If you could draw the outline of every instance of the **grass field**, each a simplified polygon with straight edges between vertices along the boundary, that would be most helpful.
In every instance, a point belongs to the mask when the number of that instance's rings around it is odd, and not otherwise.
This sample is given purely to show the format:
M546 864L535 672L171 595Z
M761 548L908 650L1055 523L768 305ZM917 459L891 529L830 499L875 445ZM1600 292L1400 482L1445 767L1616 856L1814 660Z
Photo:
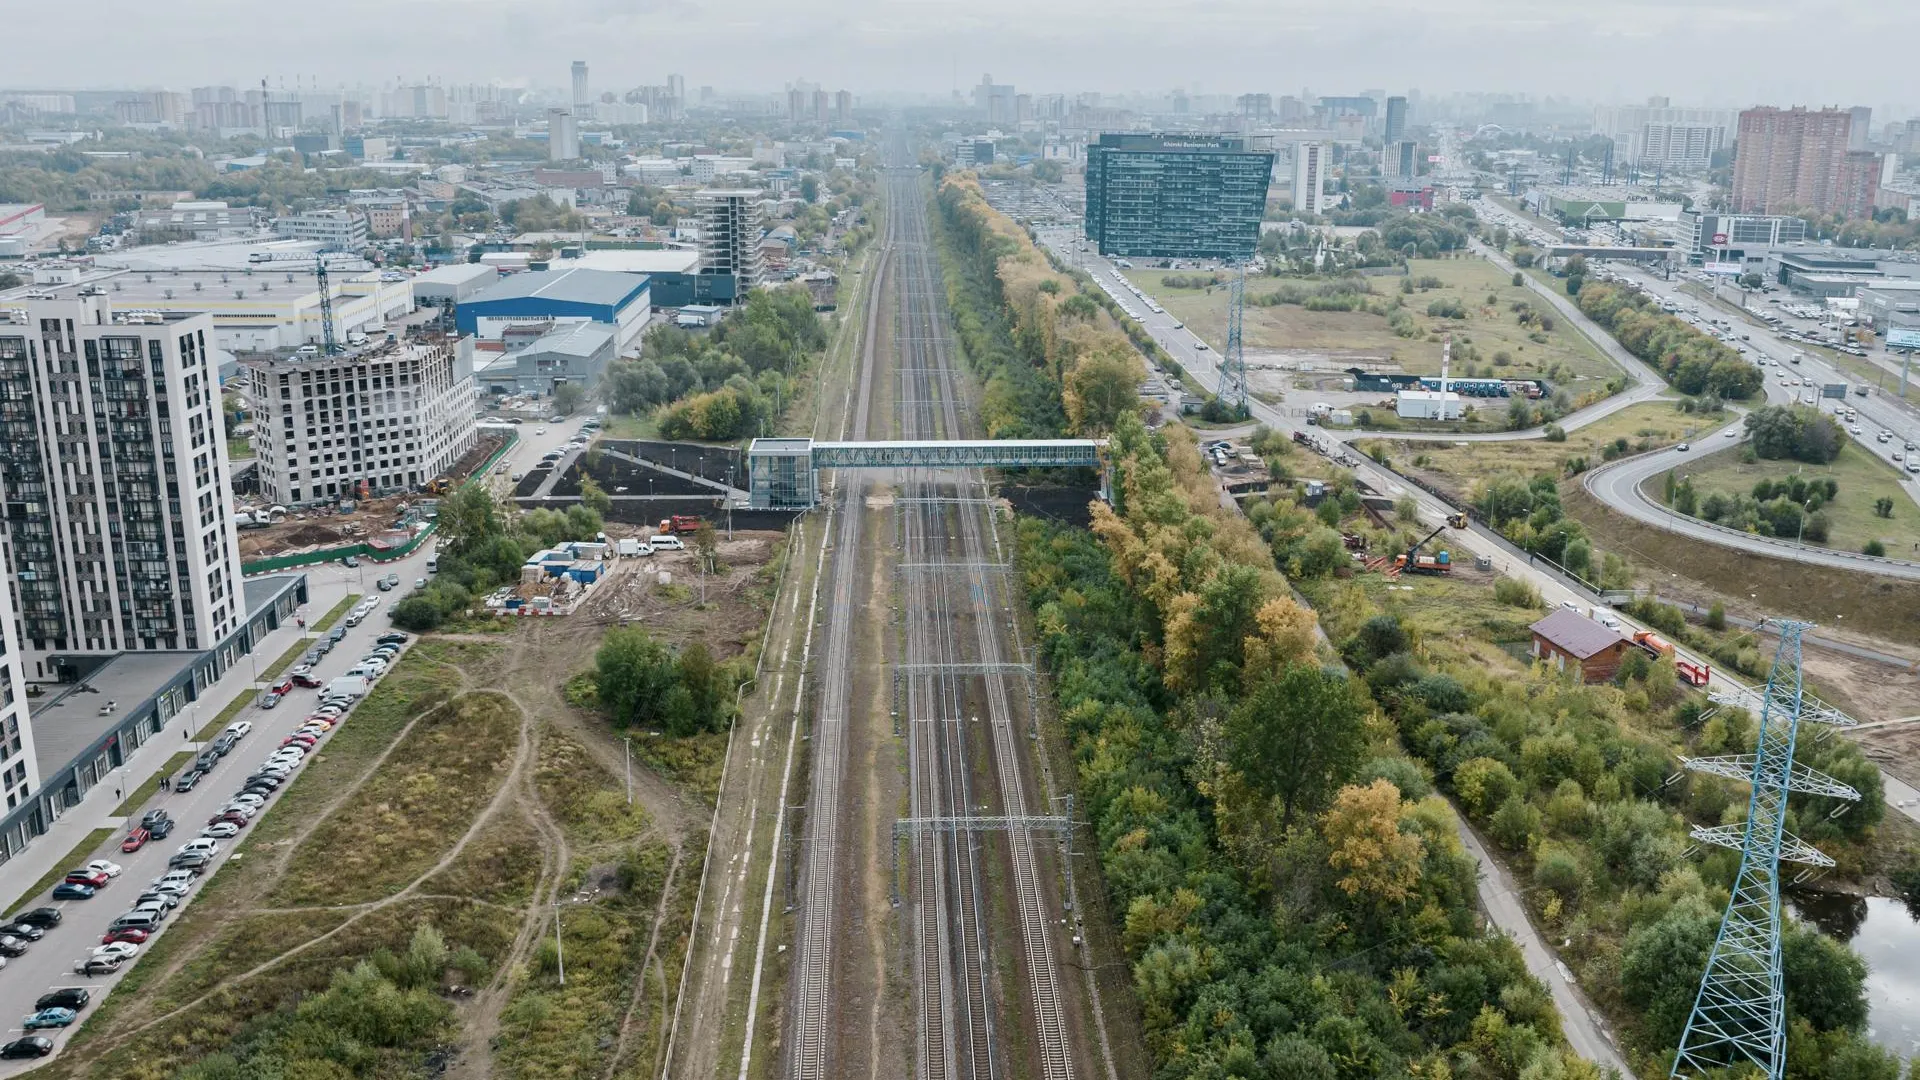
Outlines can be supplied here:
M1751 554L1732 559L1724 549L1712 545L1674 543L1671 534L1613 512L1575 483L1562 483L1562 498L1569 515L1584 523L1598 548L1623 554L1635 564L1636 573L1653 578L1663 591L1706 605L1718 597L1731 601L1728 609L1807 619L1821 624L1844 627L1895 642L1920 641L1920 582L1874 576L1854 570L1819 566Z
M1833 479L1840 485L1837 498L1820 509L1831 524L1825 547L1859 552L1868 540L1879 539L1893 557L1911 556L1920 546L1920 509L1902 488L1900 473L1851 441L1846 442L1836 460L1823 466L1790 461L1761 461L1750 465L1741 463L1737 452L1729 450L1698 459L1698 467L1684 471L1701 499L1714 492L1727 495L1748 494L1759 480L1783 480L1795 474L1810 478ZM1876 498L1889 497L1893 503L1892 518L1878 517L1873 509ZM1664 481L1658 476L1645 487L1650 498L1664 502Z
M1682 413L1667 402L1643 402L1617 412L1569 433L1565 442L1550 442L1542 439L1509 441L1419 442L1373 439L1357 441L1356 448L1371 455L1376 446L1384 446L1395 467L1408 467L1428 481L1454 494L1467 495L1474 481L1512 470L1531 477L1540 473L1566 474L1568 459L1585 458L1589 468L1603 463L1605 447L1624 438L1631 453L1671 444L1724 424L1728 417Z
M1438 374L1441 354L1440 334L1453 333L1455 344L1454 374L1508 377L1543 377L1579 396L1589 382L1604 382L1618 370L1585 336L1555 315L1553 330L1542 333L1520 324L1509 305L1522 299L1538 312L1545 304L1491 264L1474 256L1455 259L1413 260L1409 277L1385 276L1368 279L1375 294L1387 304L1401 299L1423 334L1412 338L1397 336L1385 316L1361 312L1313 311L1298 305L1261 306L1255 301L1287 282L1313 288L1314 281L1265 278L1249 279L1244 333L1248 349L1320 355L1335 361L1391 361L1409 373ZM1227 289L1173 289L1162 282L1172 272L1143 269L1129 272L1132 280L1217 349L1225 343ZM1430 303L1455 301L1468 312L1465 320L1428 316ZM1441 285L1401 294L1402 280L1437 279ZM1467 367L1474 352L1480 357L1470 373ZM1509 363L1497 364L1496 355L1505 353Z

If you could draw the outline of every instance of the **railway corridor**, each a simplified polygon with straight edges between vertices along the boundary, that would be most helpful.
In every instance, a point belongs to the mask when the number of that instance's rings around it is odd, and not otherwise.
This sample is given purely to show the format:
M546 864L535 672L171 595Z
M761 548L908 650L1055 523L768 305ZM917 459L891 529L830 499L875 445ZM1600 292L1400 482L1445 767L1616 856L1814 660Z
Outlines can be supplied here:
M1026 732L1033 706L1011 615L1017 599L981 472L914 468L862 483L854 472L841 474L833 561L800 873L787 1074L795 1080L875 1074L882 1060L908 1061L922 1080L991 1080L1002 1077L1071 1080L1080 1057L1059 968L1060 853L1052 836L1007 823L1047 811ZM971 437L961 373L955 370L921 182L903 140L894 140L886 180L886 257L893 348L867 350L857 393L854 438L873 438L868 424L876 397L892 399L886 434L909 440ZM888 761L848 750L849 710L861 708L855 678L878 677L892 693L905 775L901 803L882 814L904 813L914 824L896 844L898 905L873 911L870 894L851 882L862 861L853 850L887 842L888 819L873 836L855 803L862 778L847 775L849 761ZM912 1022L864 1041L845 1001L844 978L860 966L856 925L888 925L890 987L910 993ZM887 570L868 602L882 603L888 583L897 622L865 647L853 628L859 582Z

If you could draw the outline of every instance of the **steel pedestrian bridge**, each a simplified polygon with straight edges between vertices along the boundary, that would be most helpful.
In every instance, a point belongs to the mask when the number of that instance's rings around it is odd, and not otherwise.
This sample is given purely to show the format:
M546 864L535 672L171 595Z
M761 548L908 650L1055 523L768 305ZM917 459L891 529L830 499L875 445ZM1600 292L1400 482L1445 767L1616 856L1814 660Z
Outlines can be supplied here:
M750 506L757 509L808 510L816 505L820 468L1090 468L1103 470L1103 495L1106 440L1065 439L876 441L823 442L805 438L759 438L747 449Z

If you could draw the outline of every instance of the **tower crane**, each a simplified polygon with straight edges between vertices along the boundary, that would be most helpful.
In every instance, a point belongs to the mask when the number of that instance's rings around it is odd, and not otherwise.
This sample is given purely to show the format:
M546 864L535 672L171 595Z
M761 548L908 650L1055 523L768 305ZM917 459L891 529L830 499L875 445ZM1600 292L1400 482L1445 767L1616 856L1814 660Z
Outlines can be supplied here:
M323 339L323 355L337 355L341 350L336 336L328 271L329 258L360 261L357 256L336 253L314 252L284 252L262 251L249 254L249 262L253 264L293 261L311 261L314 275L319 290Z

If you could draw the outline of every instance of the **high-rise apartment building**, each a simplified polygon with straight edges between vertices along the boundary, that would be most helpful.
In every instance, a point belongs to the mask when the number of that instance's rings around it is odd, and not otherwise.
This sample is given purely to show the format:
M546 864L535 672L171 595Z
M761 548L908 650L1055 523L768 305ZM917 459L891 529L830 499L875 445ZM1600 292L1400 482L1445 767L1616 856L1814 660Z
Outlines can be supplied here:
M843 89L836 92L834 103L834 114L835 121L843 124L851 122L853 109L853 96L850 91Z
M806 91L798 87L793 87L788 90L788 118L791 123L799 124L807 119L807 102Z
M1674 169L1702 170L1708 167L1712 153L1725 148L1734 131L1737 115L1728 109L1674 108L1666 97L1656 97L1639 106L1603 106L1595 108L1594 133L1614 141L1616 168L1631 164Z
M1012 124L1018 121L1015 86L1008 84L994 84L990 74L985 74L973 92L975 108L987 122L994 124Z
M8 590L0 589L0 799L6 813L11 813L40 785L24 678L25 659L21 649L12 598ZM0 572L12 577L4 558L0 556Z
M70 298L29 300L0 314L0 496L12 610L33 680L59 677L51 654L110 654L128 650L207 650L242 623L245 612L211 315L114 311L105 293L92 289Z
M1848 111L1851 118L1848 147L1850 151L1865 151L1871 146L1871 126L1872 108L1864 106L1853 106Z
M256 416L254 442L262 491L275 502L293 504L392 492L422 485L444 473L474 445L476 385L469 362L462 362L451 342L382 344L329 356L282 354L242 359Z
M1105 133L1087 147L1085 232L1103 254L1129 256L1226 258L1251 256L1257 243L1275 156L1246 138L1232 136Z
M699 275L730 275L735 281L734 303L745 303L750 290L762 281L763 269L759 247L762 219L760 204L763 193L757 190L701 190L696 195L700 216L700 250Z
M831 95L823 89L817 89L812 92L812 118L816 123L825 124L831 122Z
M1299 142L1294 145L1293 154L1292 196L1294 210L1300 213L1319 214L1324 212L1327 204L1325 190L1331 162L1331 144L1316 142Z
M580 149L577 119L569 110L555 108L548 111L549 160L556 162L577 160L580 156Z
M1390 178L1403 179L1410 179L1416 176L1418 172L1417 143L1413 140L1401 139L1386 144L1384 173Z
M1850 152L1852 115L1846 110L1760 107L1740 112L1733 176L1731 207L1736 213L1780 213L1792 209L1857 216L1871 212L1880 172L1877 156L1868 152Z
M571 65L571 95L572 111L575 116L591 116L592 102L587 62L575 60Z
M1239 95L1236 99L1236 107L1239 115L1249 119L1263 121L1272 119L1274 115L1273 99L1270 93L1250 93Z
M1405 138L1408 114L1408 99L1403 96L1393 96L1386 99L1385 115L1383 136L1385 146L1391 147Z

